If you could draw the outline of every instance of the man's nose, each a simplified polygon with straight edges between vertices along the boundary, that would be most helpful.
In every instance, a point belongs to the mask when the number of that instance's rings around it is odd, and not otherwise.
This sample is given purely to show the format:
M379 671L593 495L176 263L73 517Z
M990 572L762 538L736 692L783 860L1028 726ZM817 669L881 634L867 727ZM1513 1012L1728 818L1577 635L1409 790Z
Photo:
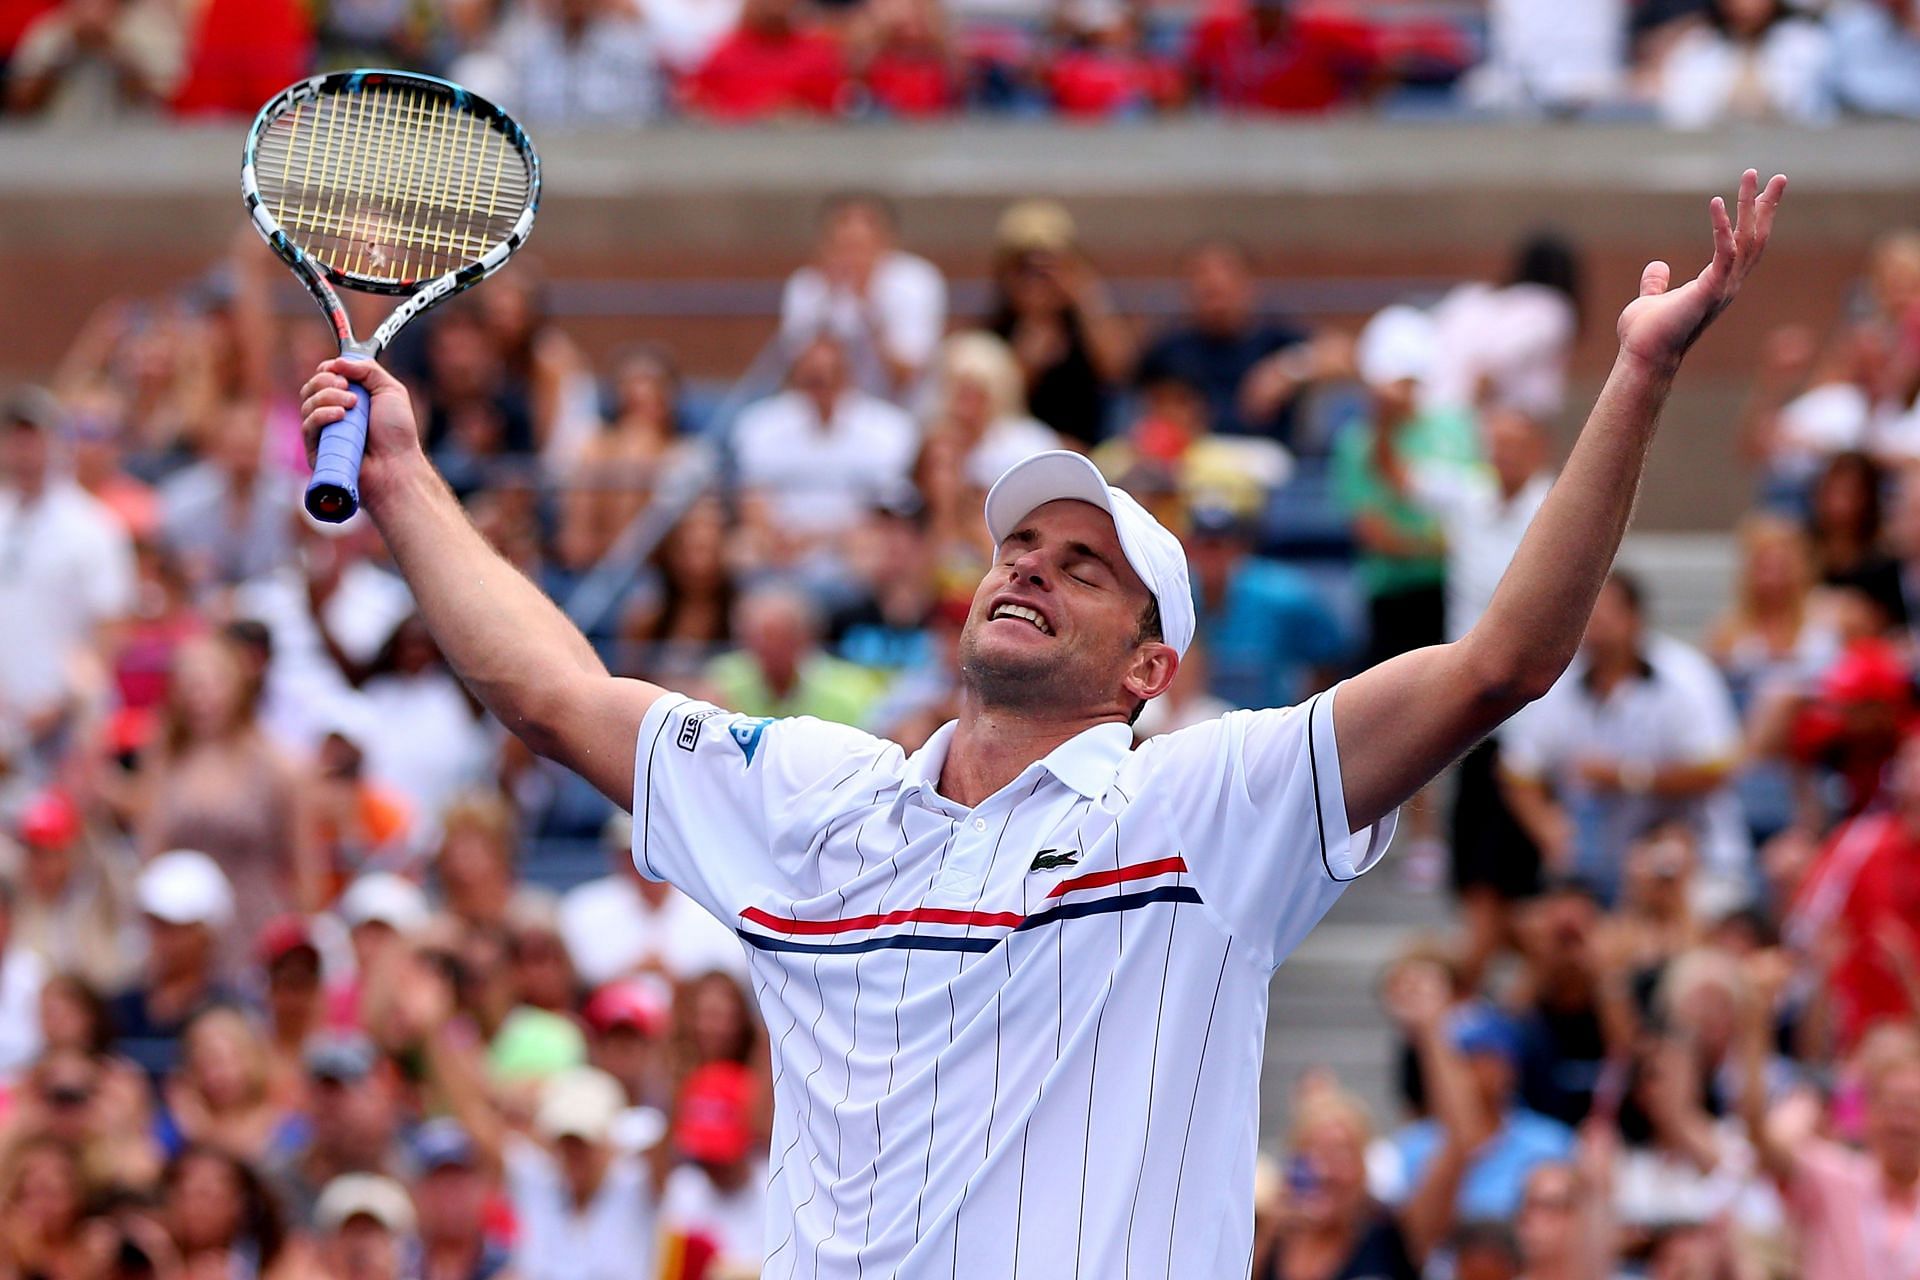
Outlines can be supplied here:
M1031 550L1015 558L1012 566L1015 579L1045 589L1050 585L1049 570L1042 553L1036 550Z

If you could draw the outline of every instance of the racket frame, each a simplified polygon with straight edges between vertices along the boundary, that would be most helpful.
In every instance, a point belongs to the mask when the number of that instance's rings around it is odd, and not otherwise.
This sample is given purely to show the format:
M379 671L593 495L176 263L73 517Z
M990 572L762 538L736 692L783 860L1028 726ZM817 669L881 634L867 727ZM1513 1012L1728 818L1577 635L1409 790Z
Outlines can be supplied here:
M437 304L465 290L497 271L527 241L542 194L540 160L526 133L511 116L490 101L450 81L418 73L387 69L359 69L315 75L288 86L262 106L247 134L244 146L241 184L247 215L258 233L292 271L333 326L342 357L376 360L406 324ZM260 193L256 164L260 141L267 128L288 110L334 92L355 93L377 87L416 89L436 95L473 114L503 135L529 165L527 203L507 235L471 262L427 280L385 280L339 270L305 251L287 235ZM337 288L407 298L365 339L357 338ZM316 479L307 490L307 509L318 519L336 523L350 517L358 506L357 481L344 487ZM353 384L359 404L361 444L364 448L365 391ZM357 479L358 454L356 450L350 470Z

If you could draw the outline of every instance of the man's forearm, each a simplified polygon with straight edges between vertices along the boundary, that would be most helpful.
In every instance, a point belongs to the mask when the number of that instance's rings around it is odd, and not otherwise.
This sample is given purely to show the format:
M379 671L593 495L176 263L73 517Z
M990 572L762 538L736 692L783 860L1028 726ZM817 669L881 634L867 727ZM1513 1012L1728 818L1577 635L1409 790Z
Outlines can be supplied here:
M1660 412L1672 387L1674 368L1651 368L1623 352L1618 358L1562 472L1526 533L1485 614L1465 640L1482 668L1507 674L1517 693L1538 694L1553 683L1571 661L1623 537L1633 507ZM1516 695L1514 710L1526 698Z
M485 541L426 457L419 456L386 474L379 489L365 493L366 507L395 559L439 648L462 680L503 724L523 737L546 727L540 700L576 674L606 677L606 668L584 636L549 598Z

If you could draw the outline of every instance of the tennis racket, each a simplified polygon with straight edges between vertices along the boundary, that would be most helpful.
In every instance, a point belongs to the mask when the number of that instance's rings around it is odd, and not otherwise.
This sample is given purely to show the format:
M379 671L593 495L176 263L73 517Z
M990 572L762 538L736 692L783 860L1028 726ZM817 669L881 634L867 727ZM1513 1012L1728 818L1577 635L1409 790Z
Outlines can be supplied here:
M531 229L540 193L540 163L527 135L504 111L459 86L434 77L389 70L357 70L313 77L286 88L261 109L246 138L242 175L243 195L252 223L317 301L336 331L343 358L376 359L410 320L496 271L524 243ZM317 520L340 523L359 509L358 478L367 436L369 395L355 382L355 407L322 432L304 505ZM367 340L356 339L335 286L406 298Z

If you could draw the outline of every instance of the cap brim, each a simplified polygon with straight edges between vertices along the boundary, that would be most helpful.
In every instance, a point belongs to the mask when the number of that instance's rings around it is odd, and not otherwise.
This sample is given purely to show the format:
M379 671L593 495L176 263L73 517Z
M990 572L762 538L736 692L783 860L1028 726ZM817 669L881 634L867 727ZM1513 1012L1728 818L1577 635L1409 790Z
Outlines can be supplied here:
M1020 522L1042 505L1055 500L1078 500L1112 514L1112 501L1107 482L1098 469L1086 456L1062 449L1034 454L1009 468L992 487L985 502L985 516L989 533L996 546L1017 529Z

